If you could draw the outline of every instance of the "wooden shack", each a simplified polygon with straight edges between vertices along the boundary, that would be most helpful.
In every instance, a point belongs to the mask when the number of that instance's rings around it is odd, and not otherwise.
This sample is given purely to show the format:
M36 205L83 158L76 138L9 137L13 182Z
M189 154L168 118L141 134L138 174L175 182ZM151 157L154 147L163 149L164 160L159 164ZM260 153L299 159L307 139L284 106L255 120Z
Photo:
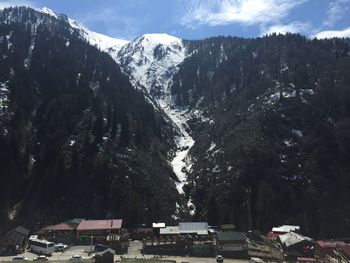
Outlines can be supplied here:
M14 255L20 253L24 251L28 236L30 232L30 231L20 226L19 226L14 229L6 233L0 240L0 254L10 255Z

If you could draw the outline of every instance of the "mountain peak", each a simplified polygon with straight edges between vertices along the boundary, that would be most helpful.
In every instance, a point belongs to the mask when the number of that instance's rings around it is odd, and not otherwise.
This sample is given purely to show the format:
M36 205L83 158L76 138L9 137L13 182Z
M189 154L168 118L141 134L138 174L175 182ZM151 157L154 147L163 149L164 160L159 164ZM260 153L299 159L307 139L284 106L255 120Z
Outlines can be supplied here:
M38 12L46 14L56 18L58 18L58 15L52 10L46 7L44 7L40 9L36 9L37 12L38 10Z
M168 84L172 77L177 72L176 67L186 58L186 49L183 43L182 39L166 34L144 34L123 47L118 54L118 61L124 70L132 76L135 81L145 87L151 95L155 95L158 96L167 93Z
M182 41L181 39L170 35L165 33L153 33L151 34L145 34L135 39L135 42L140 41L147 41L151 46L152 44L159 45L157 44L169 45L174 43L178 43Z
M99 33L94 32L85 27L84 25L77 21L73 19L66 17L66 21L68 22L71 27L79 31L81 37L87 41L92 45L95 46L101 50L110 54L114 58L116 58L118 51L125 45L130 41L125 40L113 38ZM57 19L62 17L52 10L46 7L39 9L35 10L41 13L46 14Z

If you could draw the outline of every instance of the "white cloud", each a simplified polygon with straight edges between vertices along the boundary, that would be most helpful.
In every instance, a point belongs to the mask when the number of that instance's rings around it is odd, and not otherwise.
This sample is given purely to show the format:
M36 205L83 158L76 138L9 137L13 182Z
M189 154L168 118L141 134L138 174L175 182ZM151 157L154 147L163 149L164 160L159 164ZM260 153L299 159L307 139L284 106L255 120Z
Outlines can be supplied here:
M311 30L311 25L307 23L297 22L292 22L294 23L286 24L279 24L271 26L267 28L263 27L261 31L261 36L273 33L285 34L288 33L304 33L309 32L310 28Z
M35 6L31 1L23 0L1 0L0 3L0 10L2 10L7 7L16 6L26 6L35 7Z
M286 17L293 8L308 0L191 0L189 3L188 11L182 18L182 24L190 27L194 27L199 24L206 24L211 26L231 24L232 23L240 23L248 25L266 23L275 23Z
M324 20L323 25L327 27L329 27L333 26L340 20L341 20L346 13L349 8L349 6L350 0L335 0L330 3L327 10L327 18Z
M313 37L320 39L329 38L339 37L340 38L350 38L350 27L349 27L342 30L334 30L322 31L314 35Z

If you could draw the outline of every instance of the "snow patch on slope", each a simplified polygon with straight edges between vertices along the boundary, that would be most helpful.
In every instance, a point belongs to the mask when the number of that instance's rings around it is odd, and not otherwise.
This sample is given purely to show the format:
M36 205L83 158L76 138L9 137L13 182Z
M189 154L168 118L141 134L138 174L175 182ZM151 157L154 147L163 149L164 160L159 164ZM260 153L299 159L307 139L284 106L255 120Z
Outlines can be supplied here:
M131 77L131 81L136 86L143 87L147 92L158 104L173 123L177 133L175 140L177 147L175 155L171 162L174 172L178 178L177 187L178 192L183 194L183 187L187 181L187 177L186 173L191 167L190 159L188 155L191 148L195 143L189 132L189 128L187 124L189 117L189 110L176 106L172 97L170 88L173 76L177 73L179 64L182 63L187 56L187 52L182 40L173 36L166 34L145 34L126 45L120 50L117 61L120 63L125 73Z
M171 163L173 170L180 182L176 182L176 186L179 193L183 194L183 187L187 182L187 177L186 173L191 166L190 159L188 155L189 151L195 142L188 132L189 128L187 124L188 117L187 115L187 111L181 109L177 107L173 107L165 102L164 100L159 100L158 102L161 107L174 124L178 133L175 140L177 146L177 150L173 159Z
M35 9L40 12L56 18L58 18L58 16L55 12L50 9L46 7L44 7L40 9Z
M8 106L9 102L9 95L8 82L0 82L0 117L2 114L2 112L6 110Z

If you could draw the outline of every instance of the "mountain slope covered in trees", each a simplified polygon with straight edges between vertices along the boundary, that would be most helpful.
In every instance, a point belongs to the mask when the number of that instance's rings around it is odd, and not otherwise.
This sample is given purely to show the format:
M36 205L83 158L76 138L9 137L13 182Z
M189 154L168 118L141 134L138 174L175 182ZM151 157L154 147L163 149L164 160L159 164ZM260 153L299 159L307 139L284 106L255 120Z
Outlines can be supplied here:
M177 196L172 171L166 159L169 148L173 146L172 128L144 97L142 93L132 87L127 77L122 74L118 66L108 54L102 52L80 39L78 32L74 31L65 19L56 18L27 8L10 8L0 12L0 169L1 173L0 198L1 225L10 220L32 226L38 223L57 222L72 217L94 218L99 217L116 217L124 218L127 225L134 225L167 217L169 221L175 212L175 205Z
M173 78L172 93L177 105L188 108L191 113L190 126L195 143L190 152L192 163L186 193L188 198L192 199L196 207L196 219L208 219L211 224L232 222L241 229L249 229L249 215L251 211L253 228L267 231L274 225L287 223L301 225L305 232L317 236L341 236L346 231L350 231L350 223L347 219L350 215L349 197L350 175L349 157L350 149L350 41L342 39L322 40L311 40L299 35L271 35L256 39L226 38L221 37L187 43L189 55Z

